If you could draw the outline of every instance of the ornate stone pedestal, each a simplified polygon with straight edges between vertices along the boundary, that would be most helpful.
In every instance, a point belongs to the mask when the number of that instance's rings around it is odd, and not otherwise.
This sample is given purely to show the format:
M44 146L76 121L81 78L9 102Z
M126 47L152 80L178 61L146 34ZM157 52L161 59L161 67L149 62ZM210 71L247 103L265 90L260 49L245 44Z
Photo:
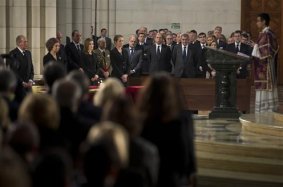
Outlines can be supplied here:
M249 58L239 56L232 53L221 50L211 48L207 48L206 55L208 65L209 63L216 71L216 76L215 80L216 82L215 93L216 91L215 98L215 105L212 111L209 115L209 118L239 118L240 114L236 107L237 82L236 77L236 72L240 65L240 64L249 62Z

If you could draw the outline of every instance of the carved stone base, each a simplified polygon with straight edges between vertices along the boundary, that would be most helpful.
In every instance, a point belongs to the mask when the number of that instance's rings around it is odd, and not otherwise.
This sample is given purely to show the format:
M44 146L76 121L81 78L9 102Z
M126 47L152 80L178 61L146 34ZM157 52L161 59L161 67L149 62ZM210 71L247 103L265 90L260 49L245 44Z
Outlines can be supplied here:
M222 118L234 118L238 119L239 118L241 114L236 108L232 107L228 108L230 107L223 108L218 107L214 107L214 108L210 114L209 112L209 119Z

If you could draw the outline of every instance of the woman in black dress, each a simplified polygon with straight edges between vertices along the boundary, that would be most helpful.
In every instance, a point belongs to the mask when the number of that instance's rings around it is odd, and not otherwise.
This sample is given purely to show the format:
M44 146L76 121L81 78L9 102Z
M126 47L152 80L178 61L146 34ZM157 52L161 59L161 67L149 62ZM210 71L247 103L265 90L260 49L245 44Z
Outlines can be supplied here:
M98 84L99 76L99 65L97 56L94 52L94 43L92 39L91 38L87 38L84 43L84 52L82 53L81 60L81 66L85 74L86 74L90 81L92 85L96 85Z
M48 63L53 62L57 62L63 65L64 67L64 62L62 58L59 54L58 51L59 53L60 47L60 43L58 39L54 38L49 38L51 39L48 39L46 43L46 47L48 51L48 52L43 58L43 66L46 66Z
M114 43L115 47L111 50L110 55L112 70L111 77L114 77L122 81L123 84L126 85L128 80L128 75L130 70L130 66L128 57L128 53L124 48L123 50L123 45L124 39L122 35L116 35L114 38Z

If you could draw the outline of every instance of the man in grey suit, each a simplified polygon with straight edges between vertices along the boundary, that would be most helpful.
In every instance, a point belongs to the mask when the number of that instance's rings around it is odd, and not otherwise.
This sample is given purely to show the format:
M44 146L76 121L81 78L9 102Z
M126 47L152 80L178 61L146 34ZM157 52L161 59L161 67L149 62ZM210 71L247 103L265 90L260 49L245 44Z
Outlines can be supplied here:
M174 65L174 69L173 74L176 76L174 77L189 78L196 78L198 60L197 55L195 51L188 47L189 41L189 37L187 33L181 35L181 44L175 46L172 56L172 60Z
M126 44L124 47L127 51L129 55L130 67L130 75L140 75L141 71L142 63L143 51L136 48L136 40L137 40L135 35L131 35L129 38L129 42L127 46Z

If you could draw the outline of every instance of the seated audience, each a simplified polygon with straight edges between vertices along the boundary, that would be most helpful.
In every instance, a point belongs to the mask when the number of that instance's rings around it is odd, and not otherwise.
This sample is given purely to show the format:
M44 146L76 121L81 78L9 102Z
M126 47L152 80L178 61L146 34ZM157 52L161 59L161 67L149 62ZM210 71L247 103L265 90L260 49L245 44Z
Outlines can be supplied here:
M37 128L39 132L40 138L40 149L42 151L51 147L62 147L62 141L60 141L60 137L58 136L57 131L59 127L60 118L60 114L58 106L54 99L50 95L44 94L29 94L24 100L21 106L20 106L18 119L20 123L30 123L34 124Z
M126 131L121 127L117 124L113 124L112 122L102 122L91 128L86 139L85 152L83 159L83 169L85 174L86 180L86 184L82 187L91 187L95 186L102 187L112 187L116 184L117 179L121 174L121 170L127 167L129 154L128 151L128 136Z
M100 88L95 95L93 101L95 106L101 107L101 108L105 107L106 103L116 97L120 97L120 96L125 94L125 89L122 84L121 82L114 78L109 78L102 84Z
M138 186L138 185L146 187L151 187L156 186L158 173L159 156L156 147L152 144L144 139L140 137L140 133L141 129L142 129L137 111L132 102L125 96L124 96L114 98L109 102L107 104L104 108L102 120L105 121L111 121L117 123L121 125L128 131L129 135L129 165L128 170L136 171L143 179L143 185L137 183L132 186ZM123 182L127 183L126 181Z
M31 182L30 177L28 173L28 171L21 159L13 151L8 148L4 148L6 149L1 150L0 159L0 186L3 187L31 187Z
M51 62L44 68L43 77L43 78L45 85L48 94L52 94L52 87L55 81L56 81L65 77L66 75L66 71L64 67L61 64L57 63Z

